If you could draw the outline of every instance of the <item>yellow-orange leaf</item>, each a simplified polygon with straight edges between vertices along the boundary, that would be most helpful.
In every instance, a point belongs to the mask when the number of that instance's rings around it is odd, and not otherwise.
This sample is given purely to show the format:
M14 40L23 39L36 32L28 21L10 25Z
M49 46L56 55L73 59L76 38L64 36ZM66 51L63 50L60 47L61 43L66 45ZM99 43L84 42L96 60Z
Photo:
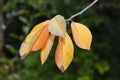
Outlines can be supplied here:
M64 17L60 15L58 15L56 16L50 20L50 23L48 27L49 32L57 36L61 36L64 37L65 36L66 28L66 23Z
M59 37L59 39L56 51L55 57L56 63L59 69L63 72L65 71L70 64L73 58L73 56L74 48L71 40L68 34L66 32L64 39L63 37Z
M20 53L21 59L24 59L26 55L30 52L34 43L43 29L46 24L48 24L49 21L47 21L49 20L45 21L36 25L29 34L23 42L20 48Z
M90 50L90 48L92 40L92 35L89 29L84 25L76 22L72 22L71 25L73 37L75 42L78 47L85 49Z
M49 24L50 22L50 20L46 20L46 21L40 23L36 25L35 26L31 31L30 33L44 26Z
M36 51L42 48L42 46L43 48L48 38L49 33L48 30L48 26L46 26L48 25L44 26L44 28L41 32L33 45L32 50L32 51Z
M53 45L54 39L55 36L51 34L50 34L47 41L45 45L42 49L41 52L41 57L40 55L41 59L41 61L43 65L47 59L51 49Z

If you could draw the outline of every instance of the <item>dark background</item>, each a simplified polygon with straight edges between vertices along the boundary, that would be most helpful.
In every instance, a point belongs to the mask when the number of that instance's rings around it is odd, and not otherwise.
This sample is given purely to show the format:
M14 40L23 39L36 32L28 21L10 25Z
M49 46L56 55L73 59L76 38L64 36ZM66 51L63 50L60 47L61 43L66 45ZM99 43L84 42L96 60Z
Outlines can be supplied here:
M51 18L58 14L63 15L66 19L73 15L81 10L93 1L94 0L0 0L0 80L54 80L120 80L120 46L119 48L120 42L120 0L100 0L91 8L81 15L73 19L73 20L86 25L91 30L93 37L92 45L91 47L91 51L89 51L83 50L79 48L74 44L75 49L74 54L74 58L71 64L67 70L62 74L56 66L54 56L57 43L57 38L55 41L54 45L46 63L42 66L39 57L40 51L30 53L24 60L20 60L19 51L20 46L22 42L29 32L33 27L36 24Z

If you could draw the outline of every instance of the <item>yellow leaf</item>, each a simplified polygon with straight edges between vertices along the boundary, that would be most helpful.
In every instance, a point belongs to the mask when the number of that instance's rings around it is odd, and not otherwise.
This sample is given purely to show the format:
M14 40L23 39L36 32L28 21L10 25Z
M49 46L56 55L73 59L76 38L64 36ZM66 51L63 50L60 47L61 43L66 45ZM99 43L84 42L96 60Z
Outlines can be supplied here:
M48 27L49 32L57 36L61 36L64 37L65 36L66 28L66 23L64 17L60 15L55 16L54 18L52 18Z
M20 53L21 59L24 59L26 56L31 50L34 43L38 37L41 32L44 28L45 25L48 24L49 21L47 21L49 20L45 21L36 25L29 34L23 42L20 48Z
M85 49L90 50L90 48L92 40L92 35L90 31L85 25L75 22L72 21L71 25L73 37L76 44L79 48L81 48Z
M56 51L55 57L56 63L59 69L63 72L65 71L70 64L73 58L73 56L74 48L71 40L68 34L66 33L65 37L63 38L64 37L59 37L59 39Z
M47 59L51 49L53 45L54 38L55 36L51 34L50 34L47 41L45 45L41 51L41 57L40 55L42 64L44 64Z

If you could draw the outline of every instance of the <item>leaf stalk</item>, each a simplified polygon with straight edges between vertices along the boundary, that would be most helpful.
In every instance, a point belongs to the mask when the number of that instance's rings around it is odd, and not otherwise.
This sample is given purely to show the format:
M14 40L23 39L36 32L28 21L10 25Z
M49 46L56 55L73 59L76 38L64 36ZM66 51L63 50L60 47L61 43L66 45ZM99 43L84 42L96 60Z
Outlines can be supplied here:
M98 0L94 0L92 3L79 12L73 15L69 18L65 21L70 21L77 16L82 14L83 13L95 4Z

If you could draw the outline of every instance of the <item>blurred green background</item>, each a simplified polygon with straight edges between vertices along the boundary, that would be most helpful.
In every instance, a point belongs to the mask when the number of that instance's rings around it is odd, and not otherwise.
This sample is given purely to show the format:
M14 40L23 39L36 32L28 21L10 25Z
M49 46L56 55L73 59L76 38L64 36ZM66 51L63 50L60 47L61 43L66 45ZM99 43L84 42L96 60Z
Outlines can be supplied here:
M119 48L120 42L120 0L99 0L93 7L88 10L83 14L73 19L73 20L84 24L89 27L93 35L93 39L91 49L91 51L89 51L83 50L79 48L74 44L75 50L74 54L74 58L71 64L67 70L62 74L56 66L54 56L57 43L57 38L55 41L54 45L46 63L42 66L39 57L40 51L34 52L33 52L27 56L24 60L20 60L19 51L20 46L22 42L29 32L33 27L36 24L51 18L58 14L63 15L67 20L67 18L81 10L93 1L94 0L0 0L0 80L120 80L120 46Z

